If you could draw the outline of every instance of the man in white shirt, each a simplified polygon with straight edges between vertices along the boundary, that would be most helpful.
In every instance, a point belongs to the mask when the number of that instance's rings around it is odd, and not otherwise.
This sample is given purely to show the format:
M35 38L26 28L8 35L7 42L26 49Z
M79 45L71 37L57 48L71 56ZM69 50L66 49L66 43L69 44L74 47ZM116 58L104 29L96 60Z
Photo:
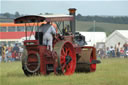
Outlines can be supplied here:
M47 45L47 49L51 51L52 51L52 45L53 39L53 35L56 35L56 31L54 27L49 23L51 22L47 22L47 24L44 24L42 27L43 39L43 43L42 41L43 45ZM49 47L50 47L50 48L49 49Z

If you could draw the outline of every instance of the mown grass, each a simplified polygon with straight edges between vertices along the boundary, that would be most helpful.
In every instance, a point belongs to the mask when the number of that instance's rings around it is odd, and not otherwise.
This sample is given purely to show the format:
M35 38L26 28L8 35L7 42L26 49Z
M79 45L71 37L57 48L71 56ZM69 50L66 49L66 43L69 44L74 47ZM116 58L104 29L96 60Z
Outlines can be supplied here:
M26 77L23 72L21 68L21 64L20 62L6 63L0 63L0 85L128 85L128 59L120 59L114 58L116 59L103 59L101 64L97 65L97 68L96 72L90 73L74 73L74 74L70 76L66 76L60 75L62 76L57 76L52 74L47 76L40 76Z

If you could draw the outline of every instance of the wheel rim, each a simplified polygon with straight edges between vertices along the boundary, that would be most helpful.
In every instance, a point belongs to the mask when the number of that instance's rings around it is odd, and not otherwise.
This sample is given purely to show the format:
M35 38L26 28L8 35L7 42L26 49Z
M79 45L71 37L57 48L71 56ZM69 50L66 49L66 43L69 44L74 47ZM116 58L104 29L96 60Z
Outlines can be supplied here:
M40 58L38 54L34 52L35 53L31 53L26 57L25 61L26 65L25 63L25 69L26 67L27 71L33 73L39 70L40 66Z
M61 69L64 75L70 75L74 73L76 65L76 57L75 52L71 43L68 42L64 44L61 49L60 62ZM67 64L65 63L67 62L66 57L69 56L71 57L71 61Z

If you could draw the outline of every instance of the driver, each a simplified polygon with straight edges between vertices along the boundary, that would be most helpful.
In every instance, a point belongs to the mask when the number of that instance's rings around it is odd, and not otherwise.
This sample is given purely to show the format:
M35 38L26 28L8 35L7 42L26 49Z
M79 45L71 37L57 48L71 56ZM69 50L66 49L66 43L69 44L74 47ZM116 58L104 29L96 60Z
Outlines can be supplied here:
M42 28L43 38L43 42L42 40L43 45L47 45L47 50L48 50L52 51L53 47L52 49L53 36L54 35L55 36L56 35L56 31L54 27L49 23L51 22L47 22L47 24L45 24L40 28Z

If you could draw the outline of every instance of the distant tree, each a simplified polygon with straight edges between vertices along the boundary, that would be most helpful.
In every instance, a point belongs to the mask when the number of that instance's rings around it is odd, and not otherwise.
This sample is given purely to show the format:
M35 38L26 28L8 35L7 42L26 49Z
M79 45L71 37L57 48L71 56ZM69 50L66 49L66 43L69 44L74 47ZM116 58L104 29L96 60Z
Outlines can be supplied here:
M96 20L98 22L105 22L109 23L122 24L128 24L128 16L115 16L117 17L113 16L83 16L80 14L79 13L76 17L77 20L80 21L91 21Z
M52 15L54 13L45 13L45 15Z
M41 15L43 15L43 13L38 14Z
M19 11L18 13L16 10L15 15L16 18L20 16Z
M79 13L76 17L77 20L82 20L82 15L80 14Z
M12 17L11 16L11 14L7 12L2 15L8 18Z

